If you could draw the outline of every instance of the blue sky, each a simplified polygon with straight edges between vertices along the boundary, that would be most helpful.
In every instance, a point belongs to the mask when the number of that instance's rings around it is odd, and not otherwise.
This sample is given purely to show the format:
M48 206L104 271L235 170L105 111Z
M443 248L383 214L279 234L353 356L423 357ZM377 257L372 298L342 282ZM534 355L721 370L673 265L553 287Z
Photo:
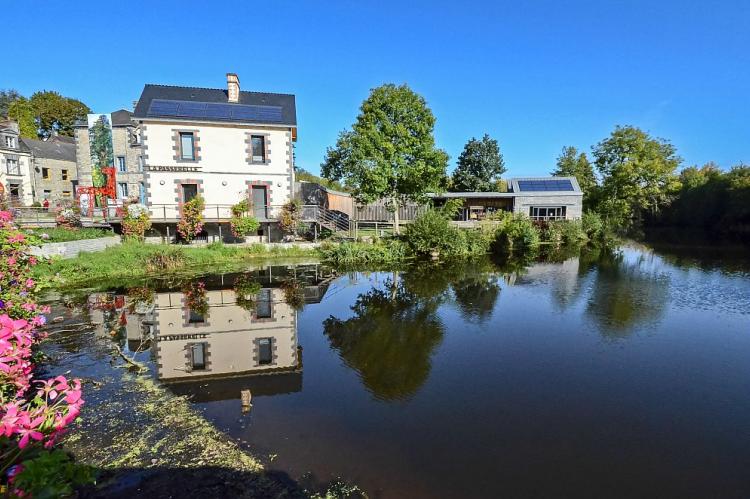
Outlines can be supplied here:
M487 132L499 141L510 175L547 174L563 146L573 145L587 151L619 124L632 124L673 142L687 165L714 160L724 167L750 161L750 2L743 0L708 2L622 0L474 2L411 1L397 2L228 1L14 2L15 10L25 17L4 25L7 40L15 40L14 55L0 68L0 88L15 88L25 94L48 88L85 101L95 113L130 107L145 83L211 87L224 87L226 72L238 72L243 89L297 94L299 133L296 164L317 173L326 147L334 143L339 131L351 125L368 90L385 82L406 83L425 97L437 118L436 141L451 157L450 170L467 139Z

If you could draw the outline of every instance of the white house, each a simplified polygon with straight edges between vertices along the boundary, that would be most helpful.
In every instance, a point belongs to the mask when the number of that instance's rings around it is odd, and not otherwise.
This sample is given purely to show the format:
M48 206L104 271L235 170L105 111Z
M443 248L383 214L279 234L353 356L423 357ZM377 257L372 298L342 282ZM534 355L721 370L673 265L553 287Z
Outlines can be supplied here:
M33 178L31 168L31 152L19 139L19 125L14 121L6 120L0 122L0 195L6 198L12 205L23 206L30 206L33 202L34 191L33 186Z
M251 201L254 214L262 223L260 231L264 237L275 237L277 232L273 230L280 207L294 197L293 143L297 136L295 96L283 94L241 91L237 74L228 73L226 89L214 89L157 85L145 85L132 117L140 131L147 204L155 227L163 226L166 234L175 234L170 228L179 218L181 205L199 194L204 198L206 206L204 214L209 235L214 237L222 223L227 234L231 206L243 199Z

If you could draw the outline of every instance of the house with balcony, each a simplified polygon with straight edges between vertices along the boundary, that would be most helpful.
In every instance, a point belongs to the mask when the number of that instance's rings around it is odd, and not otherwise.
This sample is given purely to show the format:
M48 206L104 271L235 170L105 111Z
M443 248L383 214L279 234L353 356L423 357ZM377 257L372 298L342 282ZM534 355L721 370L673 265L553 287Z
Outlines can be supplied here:
M0 195L12 205L17 206L30 206L34 200L33 179L31 161L31 152L20 139L19 123L9 120L0 121Z
M462 206L456 221L463 222L481 221L496 212L503 211L526 215L535 221L568 220L580 219L582 215L582 198L583 194L575 177L554 177L513 178L508 181L508 192L448 192L431 196L435 206L441 206L449 199L458 199L462 201Z
M281 238L277 220L280 207L294 197L293 143L297 136L295 95L240 90L239 76L229 73L226 77L226 88L199 88L148 84L144 88L132 117L140 132L145 186L145 203L149 209L153 225L163 238L171 240L184 203L199 195L204 199L206 207L204 212L205 228L203 237L214 241L228 235L231 206L246 198L251 203L253 215L262 223L258 235L269 242Z

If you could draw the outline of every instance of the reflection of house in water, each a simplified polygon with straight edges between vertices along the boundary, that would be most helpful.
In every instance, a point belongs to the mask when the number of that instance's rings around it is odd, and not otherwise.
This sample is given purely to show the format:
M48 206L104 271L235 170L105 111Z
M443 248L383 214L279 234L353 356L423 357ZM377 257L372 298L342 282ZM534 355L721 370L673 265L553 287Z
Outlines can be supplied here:
M208 277L180 291L157 292L154 299L155 353L158 379L169 384L173 392L192 395L195 401L240 398L241 391L250 389L254 396L299 391L302 385L301 375L302 361L297 335L297 312L285 299L284 283L291 279L302 282L306 303L319 302L325 293L330 276L321 274L318 266L293 267L270 267L243 275L234 274ZM257 282L260 287L252 300L238 303L238 296L234 289L237 280L244 278ZM195 294L200 295L201 307L189 307L196 304Z
M548 284L553 293L555 300L560 306L564 306L572 302L579 293L582 284L579 275L580 259L577 255L561 262L537 262L527 267L520 273L512 273L504 275L506 282L511 285L525 285L541 283Z

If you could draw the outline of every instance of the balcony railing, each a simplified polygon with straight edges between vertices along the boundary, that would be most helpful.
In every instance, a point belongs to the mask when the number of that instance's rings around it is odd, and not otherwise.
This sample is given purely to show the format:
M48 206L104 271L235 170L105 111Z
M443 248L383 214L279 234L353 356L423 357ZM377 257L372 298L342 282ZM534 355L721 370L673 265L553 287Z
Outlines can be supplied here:
M177 204L153 204L148 206L151 222L174 221L181 219L181 206ZM207 204L203 211L203 217L205 221L228 221L232 216L232 204ZM280 216L284 205L268 205L264 206L252 206L248 214L262 222L277 221ZM124 209L120 200L110 204L107 208L107 219L113 221L121 220L124 215ZM318 206L302 206L302 220L307 221L316 220L318 215ZM84 212L89 211L84 207ZM95 208L95 212L101 209Z
M563 220L567 219L565 215L547 215L543 216L530 216L531 221L552 221Z

